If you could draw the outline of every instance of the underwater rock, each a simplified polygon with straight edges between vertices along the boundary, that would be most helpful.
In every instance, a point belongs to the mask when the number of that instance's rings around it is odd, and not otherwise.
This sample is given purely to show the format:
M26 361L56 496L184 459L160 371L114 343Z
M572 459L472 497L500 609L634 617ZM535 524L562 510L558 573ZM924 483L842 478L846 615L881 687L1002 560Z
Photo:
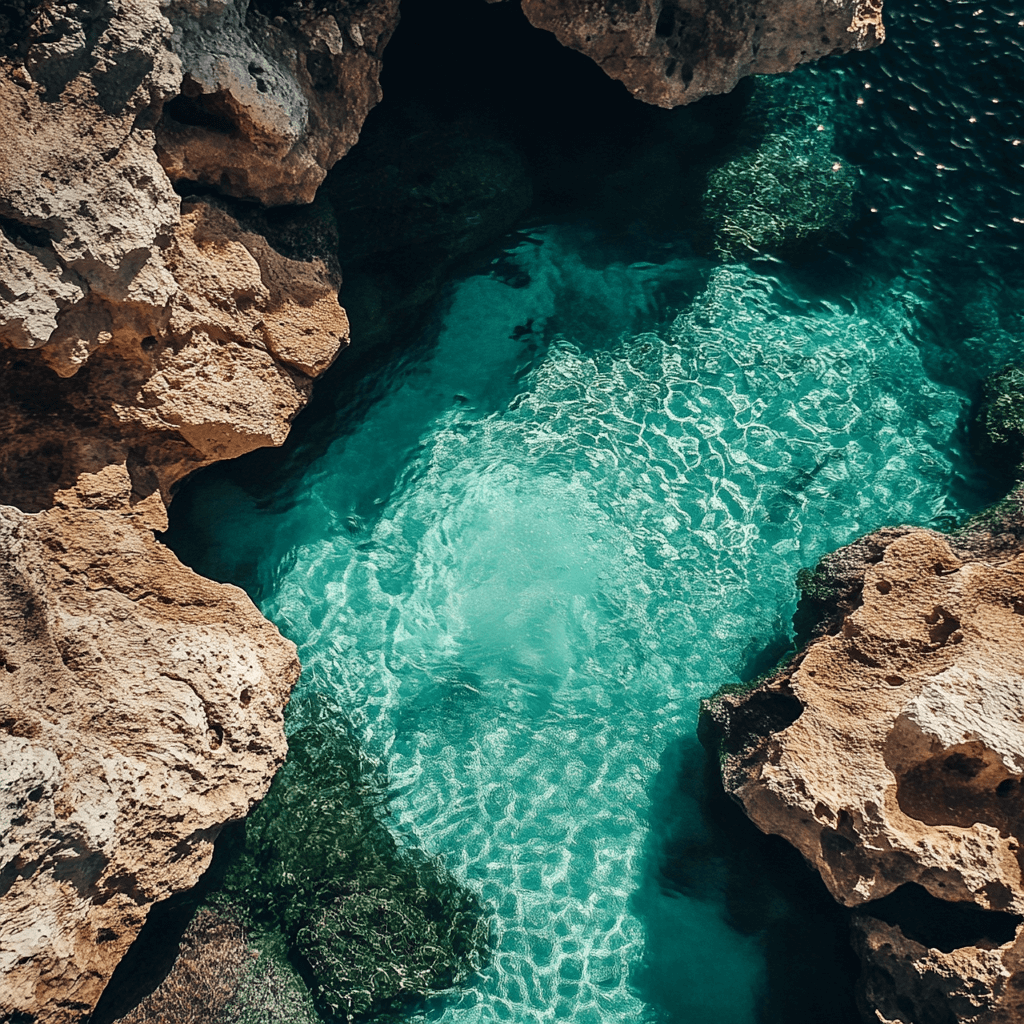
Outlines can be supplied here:
M891 977L903 1016L870 1018L918 1024L946 1019L992 1022L1019 1018L993 1016L931 1017L925 1005L938 989L930 982L901 987L910 975L943 974L947 997L979 999L986 1008L997 1005L998 988L978 989L1016 972L1014 938L1024 917L1024 884L1021 880L1024 785L1024 531L1020 530L1024 492L1018 491L1004 502L1001 516L981 518L951 537L913 527L881 530L829 556L800 581L805 595L799 617L813 627L810 643L784 667L751 690L721 693L702 707L702 735L718 751L724 785L763 832L784 836L816 868L837 901L855 908L914 883L943 907L973 907L1012 918L1012 926L996 945L983 937L956 950L956 961L975 965L959 981L949 973L954 961L928 950L899 952L899 936L871 916L870 904L859 918L861 953L879 969L868 972L867 1002L880 1009L882 978ZM1004 967L992 968L994 947Z
M74 378L61 379L34 353L0 349L0 419L6 440L0 459L0 499L33 512L52 506L123 509L157 530L166 528L166 507L175 482L202 466L285 440L292 419L308 400L313 379L328 366L349 335L347 319L337 300L337 279L319 259L305 262L282 257L262 236L246 231L226 211L202 201L185 201L180 222L160 259L177 285L173 297L159 310L139 305L116 308L97 302L87 303L94 317L105 317L109 337Z
M1024 473L1024 367L1013 364L990 376L984 383L981 400L972 425L971 440L978 461L1003 475L1009 475L1018 480Z
M591 57L611 77L622 82L636 98L667 108L689 103L708 95L729 92L745 75L781 73L831 54L871 48L884 40L881 0L802 0L769 0L754 5L741 0L607 0L599 5L588 0L522 0L523 11L535 26L552 32L562 43Z
M437 293L455 261L509 231L531 205L532 185L524 157L514 145L485 122L471 116L439 119L414 111L389 118L379 118L366 132L359 147L331 173L320 193L333 207L339 229L339 254L346 271L342 297L355 325L361 347L366 348L384 340L409 323Z
M732 261L756 254L784 255L840 232L854 217L853 203L857 182L856 170L833 153L834 132L832 111L823 111L823 100L803 83L783 78L756 81L736 142L729 153L708 173L701 207L712 249L719 258Z
M166 105L157 133L159 158L170 178L213 186L220 193L273 205L311 202L327 171L355 144L368 111L381 99L379 79L383 51L398 22L398 0L329 3L319 0L290 3L280 0L175 0L167 13L174 27L173 48L182 61L183 78L180 95Z
M384 821L389 786L386 774L367 757L349 731L342 710L321 697L305 700L294 716L304 724L289 736L289 756L266 798L244 824L244 835L230 838L225 850L224 884L213 900L244 906L252 923L283 940L290 961L304 966L314 998L330 1018L393 1010L458 983L484 963L488 950L488 922L477 896L458 882L439 862L412 848L399 845Z
M266 790L286 750L282 711L299 670L294 646L260 615L242 590L203 579L185 567L148 532L116 512L51 509L33 516L5 506L0 513L3 686L0 690L0 769L4 794L0 832L0 976L0 1018L20 1014L58 1024L88 1015L154 902L192 886L210 861L214 840L225 822L243 817Z

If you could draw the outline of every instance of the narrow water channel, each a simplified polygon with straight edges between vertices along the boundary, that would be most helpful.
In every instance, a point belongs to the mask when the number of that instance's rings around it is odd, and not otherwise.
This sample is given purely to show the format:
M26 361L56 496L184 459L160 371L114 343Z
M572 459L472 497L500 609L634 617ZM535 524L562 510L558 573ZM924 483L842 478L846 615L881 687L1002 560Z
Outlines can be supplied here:
M792 120L789 159L815 160L819 122L838 160L857 176L857 203L844 239L790 262L696 254L687 235L611 229L587 215L529 221L449 284L417 340L352 360L352 374L333 374L314 430L298 430L284 457L202 473L179 496L169 541L199 572L244 586L266 615L298 645L304 669L298 692L330 694L392 779L392 829L445 863L493 913L493 959L469 985L411 1015L447 1023L512 1022L794 1024L796 1002L778 993L803 978L801 963L779 964L781 931L805 931L801 957L839 962L828 932L780 887L759 887L760 864L734 865L724 831L709 814L695 729L699 699L768 668L791 642L798 570L878 525L909 523L947 527L991 497L967 453L965 423L977 381L1020 353L1022 333L1018 250L1022 145L1019 71L1024 7L921 1L889 12L890 40L880 51L797 72L787 86L810 113ZM812 1004L806 1020L851 1020L852 1005Z

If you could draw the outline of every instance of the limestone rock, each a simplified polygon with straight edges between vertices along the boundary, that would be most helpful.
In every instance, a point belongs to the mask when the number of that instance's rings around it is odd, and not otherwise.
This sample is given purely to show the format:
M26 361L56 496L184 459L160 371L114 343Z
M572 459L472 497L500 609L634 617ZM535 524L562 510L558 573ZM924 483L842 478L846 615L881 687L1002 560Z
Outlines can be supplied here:
M1020 493L1007 503L1015 510L997 530L983 520L952 538L910 527L881 531L827 558L802 584L819 621L818 636L773 678L746 692L721 694L704 707L703 729L718 742L724 784L762 831L782 835L800 850L839 901L854 908L915 884L949 914L968 906L1010 917L1017 927L1024 916L1024 724L1024 543L1020 529ZM996 956L982 943L942 954L887 931L881 922L862 916L860 947L871 963L882 964L900 987L911 974L920 980L897 990L908 1016L876 1017L917 1024L948 1019L928 1016L926 994L938 991L933 977L946 976L946 990L996 1006L995 980L1009 978L1013 929ZM986 1014L947 1018L988 1023L1007 1019ZM953 962L974 964L957 984Z
M863 965L861 1004L866 1021L888 1024L1016 1024L1024 1018L1024 933L999 947L987 941L948 950L932 948L905 936L900 928L859 912L853 919L853 943Z
M115 0L99 5L55 0L33 5L15 42L0 47L0 346L44 350L42 356L61 376L73 376L92 354L119 336L158 336L171 311L195 300L203 284L203 267L184 268L181 205L168 174L214 186L223 193L275 203L309 202L328 167L353 145L366 114L379 97L380 54L397 21L397 0L340 7L350 13L320 14L299 5L268 21L260 3L180 2L171 6L174 29L157 0ZM280 337L274 354L308 372L324 362ZM241 128L226 130L208 108L227 103ZM329 330L316 343L324 351L338 340ZM335 308L327 319L329 329L340 316Z
M0 1016L22 1012L58 1024L88 1014L155 901L193 885L210 860L213 841L224 822L242 817L263 794L285 751L282 710L299 669L294 647L263 619L242 591L203 579L185 567L147 532L115 512L50 510L32 516L5 506L0 513L3 686L0 690L0 768L4 796L0 811L0 911L5 925L0 934Z
M881 0L762 0L754 5L746 0L604 0L522 0L523 11L535 26L553 32L560 42L593 58L609 76L622 82L638 99L667 108L689 103L707 95L729 92L745 75L781 73L830 54L871 48L884 40Z
M184 179L213 186L221 193L271 204L311 202L328 169L355 144L367 113L382 98L378 79L383 51L398 21L398 0L283 5L266 0L176 0L169 13L174 26L174 49L182 59L184 74L181 95L167 106L158 133L160 159L172 180Z
M106 302L163 306L174 291L174 282L156 255L177 224L179 202L155 155L152 125L164 100L177 91L181 65L168 47L171 29L156 0L113 0L101 5L58 2L41 5L19 52L0 56L0 343L31 349L46 344L59 328L63 314L91 295ZM76 333L76 354L61 370L70 374L90 350L110 338L104 319L80 316L65 328Z
M285 440L291 420L308 399L313 378L327 367L348 337L347 317L337 301L337 280L319 260L304 262L283 257L261 236L244 230L230 215L206 202L186 202L180 222L161 259L177 288L166 307L112 306L92 298L74 309L106 325L109 337L76 376L63 380L40 362L39 353L0 349L0 419L6 442L0 455L0 499L33 512L55 505L123 509L161 530L166 524L165 506L177 481L202 466Z

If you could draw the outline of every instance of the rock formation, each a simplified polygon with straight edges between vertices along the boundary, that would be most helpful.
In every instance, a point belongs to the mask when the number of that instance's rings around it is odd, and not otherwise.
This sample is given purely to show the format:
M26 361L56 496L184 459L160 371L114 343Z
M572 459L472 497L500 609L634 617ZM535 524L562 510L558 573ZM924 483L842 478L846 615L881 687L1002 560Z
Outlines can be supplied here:
M0 773L4 797L0 810L0 889L4 926L0 935L0 1016L21 1013L51 1022L75 1021L90 1011L154 902L192 885L210 861L213 841L224 822L246 815L285 754L282 711L299 669L294 647L263 619L242 591L203 579L184 567L150 532L116 512L54 509L33 515L6 506L0 510L3 687L0 691Z
M0 410L5 442L0 458L0 597L4 611L0 648L0 773L4 779L0 846L0 1017L65 1022L87 1016L154 902L195 884L223 823L243 816L265 792L284 752L282 710L298 670L294 650L239 591L196 577L154 539L178 481L203 465L282 441L316 378L348 340L332 215L323 201L284 220L255 206L310 203L329 168L354 145L367 112L380 98L378 79L384 48L398 20L398 0L20 0L0 7ZM784 6L752 22L731 2L689 13L679 3L591 13L582 3L524 0L530 19L590 55L642 99L668 106L728 88L745 72L783 70L826 52L871 45L882 37L877 5L849 0L796 16ZM446 259L479 236L476 226L448 229L460 213L440 181L426 197L425 239L443 236ZM496 148L479 179L500 183L490 200L502 218L528 201L521 174ZM333 947L321 937L306 943L317 957Z
M745 75L782 73L830 54L871 48L884 40L881 0L763 0L755 4L740 0L607 0L601 4L586 0L522 0L523 11L535 26L553 32L560 42L593 58L608 75L622 82L638 99L667 108L689 103L707 95L729 92Z
M290 5L274 0L175 0L168 13L174 28L172 46L182 63L181 94L168 105L157 132L159 158L170 178L212 185L221 193L273 205L312 201L328 169L354 145L367 112L382 98L378 82L382 53L398 21L398 0L342 0L338 3L309 2Z
M308 399L311 383L347 341L347 319L336 298L340 281L335 255L315 255L318 210L305 214L309 246L302 255L254 212L199 198L181 201L157 156L154 127L184 79L171 25L155 0L86 4L26 1L0 20L0 402L5 442L0 461L0 503L0 521L3 681L0 691L0 773L4 778L0 857L0 1016L70 1022L89 1013L155 901L196 884L223 823L243 816L264 793L284 755L283 708L299 669L294 650L238 590L204 580L179 564L149 531L166 527L166 506L177 480L203 465L285 439L291 419ZM281 128L288 145L270 138L271 117L262 119L260 142L278 154L283 177L271 187L301 200L352 139L376 92L378 62L353 56L365 79L364 97L321 145L305 145ZM316 28L293 31L331 36L324 15ZM323 134L308 110L305 130Z
M999 513L950 538L921 528L881 530L826 558L804 581L803 613L817 623L817 635L790 663L751 691L721 694L704 707L704 733L718 745L725 786L761 830L786 837L820 873L837 901L862 909L856 917L857 946L866 966L862 1001L868 1019L906 1024L1018 1022L1024 1015L1024 851L1024 727L1024 492L1015 492Z

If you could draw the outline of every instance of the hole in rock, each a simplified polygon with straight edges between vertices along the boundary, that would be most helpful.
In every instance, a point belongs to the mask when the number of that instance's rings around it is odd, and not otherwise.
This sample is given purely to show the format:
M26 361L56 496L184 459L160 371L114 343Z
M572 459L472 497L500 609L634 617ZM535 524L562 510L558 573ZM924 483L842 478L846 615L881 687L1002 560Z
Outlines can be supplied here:
M884 580L878 580L876 583L876 589L881 594L886 595L890 593L892 588L891 583Z
M966 946L996 947L1012 941L1022 920L1020 916L1000 911L984 910L971 903L947 901L933 896L923 887L915 883L905 883L887 897L863 905L862 912L899 928L906 937L923 945L947 953Z
M165 116L181 125L204 128L216 132L226 134L233 132L237 126L230 114L223 99L216 94L190 97L182 93L167 103L164 108Z
M938 646L944 646L961 626L960 620L946 609L937 605L930 614L925 617L925 621L932 627L929 631L929 637L932 643Z
M212 723L207 733L207 738L209 746L211 750L216 750L220 748L223 742L224 732L223 728L218 723Z
M723 750L729 754L737 754L748 746L752 737L762 737L782 731L798 719L804 710L803 704L793 695L773 690L756 690L750 694L744 702L731 711L729 722L722 741Z
M12 218L0 216L0 230L15 244L26 244L38 247L47 247L50 243L50 237L44 229L30 226Z

